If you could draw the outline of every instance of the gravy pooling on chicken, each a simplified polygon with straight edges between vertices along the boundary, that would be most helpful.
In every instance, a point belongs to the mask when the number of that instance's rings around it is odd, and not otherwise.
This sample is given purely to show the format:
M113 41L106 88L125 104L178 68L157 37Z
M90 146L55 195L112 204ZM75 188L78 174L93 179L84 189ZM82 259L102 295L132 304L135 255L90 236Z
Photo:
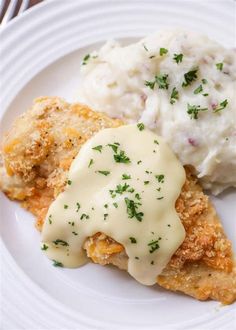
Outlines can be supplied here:
M161 137L148 130L141 123L117 128L104 129L98 133L84 145L70 167L67 185L64 192L59 195L49 208L42 232L42 246L49 258L53 259L67 267L76 267L88 261L83 246L87 237L102 232L113 238L124 246L128 257L128 271L135 279L144 284L149 285L155 284L157 275L161 273L185 238L185 230L175 209L175 204L186 178L184 169L171 150Z

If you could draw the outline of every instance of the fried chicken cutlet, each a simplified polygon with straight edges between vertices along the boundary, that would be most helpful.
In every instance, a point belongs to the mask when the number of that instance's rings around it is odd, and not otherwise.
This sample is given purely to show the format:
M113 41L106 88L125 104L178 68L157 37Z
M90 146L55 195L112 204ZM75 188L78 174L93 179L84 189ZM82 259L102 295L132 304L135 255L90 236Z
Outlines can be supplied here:
M69 104L58 97L43 97L35 100L33 107L17 119L9 133L4 137L2 145L2 158L0 186L10 199L21 201L22 206L34 214L37 218L37 226L40 231L50 204L63 189L67 180L67 173L73 160L86 140L103 128L122 126L121 120L110 118L104 114L94 112L84 105L76 104ZM158 284L170 290L183 292L201 300L214 299L226 304L231 303L236 299L236 274L231 244L225 235L215 211L208 198L203 192L190 168L186 167L187 178L180 195L176 202L176 209L185 228L186 234L185 240L172 257L169 263L157 280ZM127 256L123 246L101 232L85 240L84 247L88 256L96 263L103 264L113 264L122 269L127 269Z

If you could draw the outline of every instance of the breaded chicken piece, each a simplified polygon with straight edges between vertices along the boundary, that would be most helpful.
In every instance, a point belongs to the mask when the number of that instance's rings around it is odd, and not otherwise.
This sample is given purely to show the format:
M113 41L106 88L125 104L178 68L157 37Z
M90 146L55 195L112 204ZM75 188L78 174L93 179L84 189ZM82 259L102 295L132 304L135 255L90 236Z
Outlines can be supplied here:
M62 191L66 181L67 173L72 161L75 157L84 143L99 130L106 128L118 127L123 123L119 120L110 118L104 114L94 112L84 105L78 104L69 104L62 99L57 97L43 97L35 100L32 108L18 118L3 139L2 148L2 160L0 166L0 187L6 193L9 198L22 201L22 206L34 214L38 220L38 227L40 228L48 208L54 198Z
M183 292L200 300L212 299L220 301L225 304L232 303L236 298L236 269L233 259L231 243L227 239L224 233L218 217L214 209L207 196L203 193L201 187L197 184L197 180L188 167L186 171L187 178L180 195L176 202L176 209L185 228L186 232L185 240L172 257L168 265L157 279L157 283L168 290L179 291ZM123 246L102 233L98 233L87 240L84 245L88 256L95 262L103 265L112 264L122 269L127 270L128 257Z
M0 187L11 199L20 200L23 206L37 216L37 228L41 228L49 206L54 199L64 188L67 178L67 173L72 161L79 151L81 145L95 133L100 130L107 127L117 127L123 124L120 120L110 118L104 114L96 113L85 106L78 104L70 105L60 98L52 97L36 99L32 108L18 119L3 140L2 149L2 164L0 168ZM236 299L236 273L234 266L231 244L225 235L215 211L208 198L203 192L190 168L186 168L187 179L180 195L176 202L176 209L186 230L186 237L183 243L172 257L168 265L157 279L158 284L170 290L181 291L198 299L204 300L209 298L218 300L226 304L231 303ZM111 263L122 269L127 269L127 262L128 258L122 245L102 233L98 233L92 237L88 237L84 245L88 256L95 262L103 265Z

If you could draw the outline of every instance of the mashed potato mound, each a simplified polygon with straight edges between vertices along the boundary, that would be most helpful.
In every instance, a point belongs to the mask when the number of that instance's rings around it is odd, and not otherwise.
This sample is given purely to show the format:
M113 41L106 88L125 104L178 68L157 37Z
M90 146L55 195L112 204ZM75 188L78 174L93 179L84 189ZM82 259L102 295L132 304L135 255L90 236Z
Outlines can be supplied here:
M184 31L164 31L148 37L136 43L124 47L115 41L107 42L98 52L94 52L86 56L82 64L82 82L80 88L79 99L98 111L102 111L115 118L119 118L128 123L140 121L156 132L164 137L184 165L189 164L193 166L205 189L210 189L215 195L231 186L236 186L236 100L235 96L236 86L236 50L228 50L204 36Z

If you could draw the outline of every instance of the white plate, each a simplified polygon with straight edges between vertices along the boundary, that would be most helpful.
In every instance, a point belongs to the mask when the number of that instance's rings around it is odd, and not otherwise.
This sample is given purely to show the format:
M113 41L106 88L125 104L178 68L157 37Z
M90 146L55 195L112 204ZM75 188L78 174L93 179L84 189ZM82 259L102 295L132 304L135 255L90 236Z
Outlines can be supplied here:
M234 311L235 305L220 308L219 303L210 301L200 302L184 295L171 293L156 287L146 287L137 283L126 273L113 268L90 264L75 270L54 268L49 260L42 255L39 246L40 237L33 224L33 217L1 194L0 205L1 209L2 293L4 300L2 308L2 324L5 329L117 329L230 329L235 326ZM78 1L54 1L45 2L28 11L20 17L11 22L1 33L2 48L1 53L1 78L2 82L1 105L2 126L5 131L14 118L29 107L33 98L42 95L56 95L64 97L70 101L75 101L79 79L80 61L83 55L109 38L117 38L126 42L167 26L179 26L203 32L227 46L234 46L235 39L234 28L234 1L161 1ZM232 190L214 200L229 238L235 239L235 190Z

